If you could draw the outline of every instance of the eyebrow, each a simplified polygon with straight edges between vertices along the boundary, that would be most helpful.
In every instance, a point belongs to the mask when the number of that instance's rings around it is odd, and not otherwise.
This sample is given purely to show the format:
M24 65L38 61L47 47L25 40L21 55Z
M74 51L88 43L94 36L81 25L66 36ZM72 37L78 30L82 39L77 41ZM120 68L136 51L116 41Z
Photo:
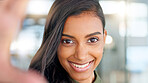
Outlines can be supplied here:
M72 36L67 34L62 34L62 36L66 36L72 38L76 38Z
M94 35L101 34L101 32L96 32L89 34L84 37L86 38ZM75 38L76 37L66 34L62 34L62 36L66 36L71 38Z
M101 34L101 32L95 32L90 34L89 34L85 36L85 38L95 35Z

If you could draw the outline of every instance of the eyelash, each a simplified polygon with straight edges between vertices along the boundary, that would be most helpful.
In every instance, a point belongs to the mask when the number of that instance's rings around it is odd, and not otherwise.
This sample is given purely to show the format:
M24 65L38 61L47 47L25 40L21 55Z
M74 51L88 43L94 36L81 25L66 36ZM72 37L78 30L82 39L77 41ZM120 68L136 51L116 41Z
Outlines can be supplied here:
M62 39L61 43L64 45L69 46L73 45L75 42L73 40L69 39ZM96 37L92 37L88 39L87 42L87 43L94 44L98 42L99 40L100 39ZM93 41L92 42L92 40L93 40Z
M62 39L61 43L62 41L62 44L67 45L75 44L74 43L74 41L70 39Z
M99 41L99 38L95 37L93 37L87 40L89 41L86 42L91 43L95 43ZM94 40L95 38L95 41L91 41L91 39Z

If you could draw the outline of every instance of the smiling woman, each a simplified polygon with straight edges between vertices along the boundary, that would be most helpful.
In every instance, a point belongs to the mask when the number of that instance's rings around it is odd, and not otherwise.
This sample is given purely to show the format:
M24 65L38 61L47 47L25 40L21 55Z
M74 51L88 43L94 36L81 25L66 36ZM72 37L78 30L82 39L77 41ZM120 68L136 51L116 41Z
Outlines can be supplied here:
M33 69L38 71L42 73L50 83L71 83L75 82L86 83L101 83L101 81L98 75L95 71L95 69L98 65L100 62L102 58L103 50L107 33L105 29L104 30L105 25L105 21L103 12L98 0L55 0L48 15L43 40L42 44L40 48L33 59L30 65L30 69Z

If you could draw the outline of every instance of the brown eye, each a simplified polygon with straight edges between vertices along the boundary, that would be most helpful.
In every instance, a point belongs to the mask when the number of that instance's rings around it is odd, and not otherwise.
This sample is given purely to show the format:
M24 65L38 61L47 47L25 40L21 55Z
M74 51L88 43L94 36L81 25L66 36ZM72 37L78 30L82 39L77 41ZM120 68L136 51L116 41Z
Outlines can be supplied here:
M62 42L62 44L73 44L74 42L72 40L68 39L63 39Z
M97 43L95 42L99 41L99 39L95 37L91 38L88 40L88 43Z

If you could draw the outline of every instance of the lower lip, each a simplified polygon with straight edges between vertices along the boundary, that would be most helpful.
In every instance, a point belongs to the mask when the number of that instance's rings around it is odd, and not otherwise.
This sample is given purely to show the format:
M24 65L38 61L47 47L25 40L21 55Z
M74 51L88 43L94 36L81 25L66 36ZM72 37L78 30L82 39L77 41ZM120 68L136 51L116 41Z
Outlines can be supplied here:
M72 62L69 62L71 67L77 72L83 72L88 70L91 66L94 61L95 60L91 61L90 61L88 66L87 66L83 68L78 68L73 65Z

